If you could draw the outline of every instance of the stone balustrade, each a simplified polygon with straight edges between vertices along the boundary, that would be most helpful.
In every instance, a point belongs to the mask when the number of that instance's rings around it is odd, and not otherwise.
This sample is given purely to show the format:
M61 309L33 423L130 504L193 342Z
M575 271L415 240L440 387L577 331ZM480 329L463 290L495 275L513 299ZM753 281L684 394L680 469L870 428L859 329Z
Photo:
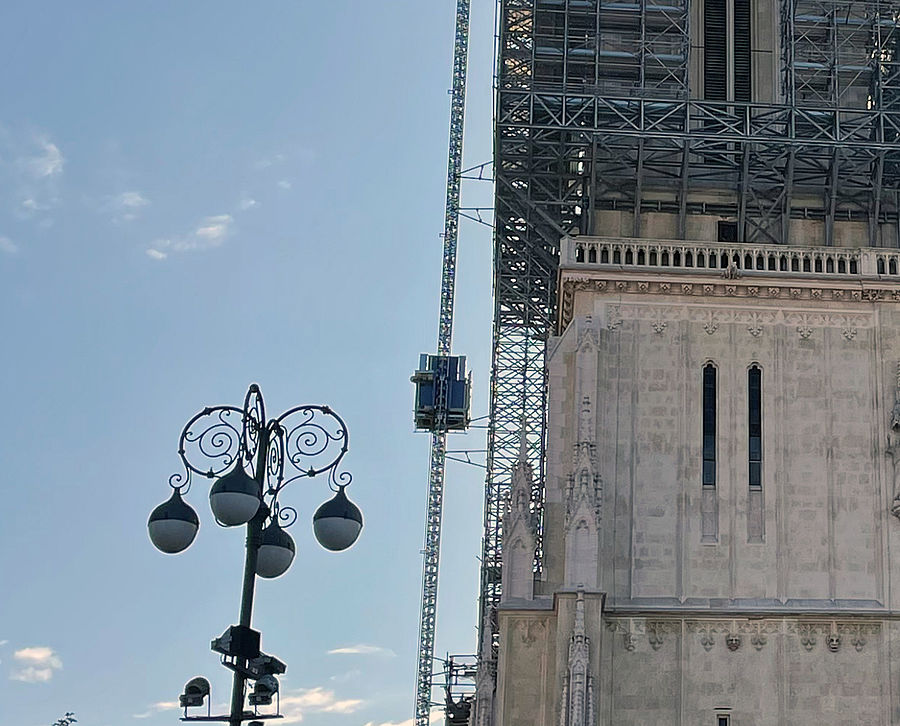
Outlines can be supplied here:
M804 274L868 277L883 276L900 278L900 251L880 248L807 247L792 246L680 241L611 237L567 237L562 239L561 252L562 266L601 265L625 267L665 268L687 270L726 270L755 271L771 274L800 275Z

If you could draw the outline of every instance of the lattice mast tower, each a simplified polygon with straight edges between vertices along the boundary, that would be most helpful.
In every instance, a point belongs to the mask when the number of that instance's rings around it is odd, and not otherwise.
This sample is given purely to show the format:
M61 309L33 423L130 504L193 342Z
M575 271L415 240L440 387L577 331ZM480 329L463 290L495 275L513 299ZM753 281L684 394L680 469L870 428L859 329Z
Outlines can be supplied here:
M470 380L465 376L465 358L451 356L463 146L470 7L470 0L457 0L455 22L448 163L446 193L437 355L422 355L419 368L412 380L417 384L415 417L417 429L429 431L431 435L431 448L423 556L423 573L415 705L415 726L428 726L430 719L441 534L447 432L467 428L469 421Z
M899 246L898 193L900 186L900 65L897 54L900 2L804 0L499 0L495 124L495 308L481 591L480 681L490 683L497 645L492 617L501 597L502 521L524 416L529 433L529 459L537 473L531 506L539 524L542 515L546 409L545 348L554 331L560 239L575 234L779 245L843 245L857 238L872 246ZM534 558L535 577L541 579L542 552L540 531ZM490 698L482 685L479 701Z

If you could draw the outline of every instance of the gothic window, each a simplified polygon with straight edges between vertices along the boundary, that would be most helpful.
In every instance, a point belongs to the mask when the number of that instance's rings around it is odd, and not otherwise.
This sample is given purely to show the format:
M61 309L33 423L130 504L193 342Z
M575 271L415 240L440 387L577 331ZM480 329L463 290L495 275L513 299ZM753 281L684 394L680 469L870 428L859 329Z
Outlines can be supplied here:
M704 48L703 59L704 99L709 100L750 102L752 93L751 80L751 0L703 0L703 36Z
M702 486L716 486L716 368L710 363L705 366L703 370L702 419L702 450L703 454L702 469Z
M762 446L761 403L761 370L757 365L753 365L748 371L748 400L749 404L748 419L748 429L749 439L748 443L749 461L749 487L757 489L761 488Z

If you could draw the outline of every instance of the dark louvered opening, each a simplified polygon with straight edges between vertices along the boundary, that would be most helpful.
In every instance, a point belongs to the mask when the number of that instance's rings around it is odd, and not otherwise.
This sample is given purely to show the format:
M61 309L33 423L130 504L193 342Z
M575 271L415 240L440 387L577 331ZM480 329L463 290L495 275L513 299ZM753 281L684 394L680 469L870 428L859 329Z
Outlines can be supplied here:
M713 365L709 364L703 368L702 415L702 486L716 486L716 370Z
M747 102L751 101L752 88L751 81L751 17L750 0L734 0L734 100Z
M749 444L749 484L751 488L761 488L762 484L761 475L762 434L761 423L761 371L758 367L754 366L748 370L748 387L749 411L748 422Z
M707 100L727 100L727 41L726 0L704 0L704 95Z

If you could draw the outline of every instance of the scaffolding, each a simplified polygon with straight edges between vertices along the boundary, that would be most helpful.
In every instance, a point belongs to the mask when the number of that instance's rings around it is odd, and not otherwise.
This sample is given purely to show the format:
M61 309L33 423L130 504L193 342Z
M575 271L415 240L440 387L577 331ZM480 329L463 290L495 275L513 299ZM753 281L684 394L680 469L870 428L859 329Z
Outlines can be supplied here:
M870 246L899 246L900 134L900 2L772 1L780 29L774 85L765 101L704 100L696 59L692 59L692 8L688 0L499 0L494 143L495 187L494 314L488 466L485 501L480 623L496 629L496 619L490 616L500 601L502 520L524 416L529 433L529 456L537 476L531 504L539 523L542 515L546 409L545 348L554 330L559 243L563 235L594 234L598 211L621 211L631 216L630 235L641 238L649 212L671 215L676 238L686 239L692 214L734 219L738 241L760 244L788 244L793 220L812 220L822 231L822 244L833 246L839 222L857 222ZM497 644L495 632L492 651L480 653L480 668L492 668ZM534 565L539 578L543 555L539 539Z

